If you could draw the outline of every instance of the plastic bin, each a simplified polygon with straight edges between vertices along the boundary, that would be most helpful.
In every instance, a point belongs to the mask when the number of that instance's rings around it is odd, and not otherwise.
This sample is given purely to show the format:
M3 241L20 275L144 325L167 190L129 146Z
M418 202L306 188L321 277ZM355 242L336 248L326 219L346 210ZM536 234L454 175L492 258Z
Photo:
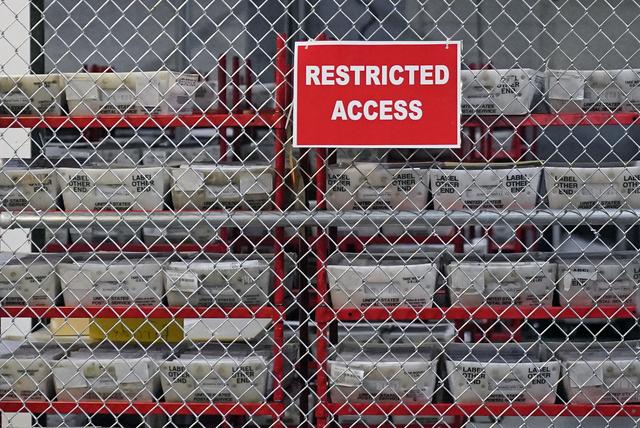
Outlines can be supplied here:
M240 255L226 257L204 256L189 260L175 261L169 261L164 268L167 300L168 304L172 306L182 306L188 304L194 306L208 306L233 307L240 304L248 306L260 306L265 304L269 301L270 289L273 279L270 261L260 256L249 257Z
M557 265L541 255L529 254L496 254L481 257L476 257L469 255L459 255L459 259L448 262L445 269L446 280L452 306L458 306L475 307L483 305L552 306L557 272Z
M388 256L365 254L347 254L343 253L336 255L329 260L327 267L328 279L333 309L354 308L364 308L378 306L390 307L397 306L430 307L432 304L437 282L440 276L438 259L431 259L424 257L416 257Z
M64 303L68 306L115 305L161 305L164 288L164 277L162 273L163 258L157 255L151 256L138 256L131 254L118 254L97 253L83 255L75 254L67 256L57 265L57 272L60 278Z
M124 167L133 168L139 163L141 156L142 145L132 141L121 141L111 137L107 137L101 141L95 142L74 141L70 142L66 142L58 140L48 141L44 149L46 156L55 162L59 159L68 159L80 163L85 167L90 166L97 166Z
M269 353L267 349L263 350L257 350L248 345L234 344L225 346L208 345L198 350L189 350L182 353L179 357L161 364L161 378L164 400L170 402L239 402L246 403L265 402L268 394L267 386L270 373Z
M168 177L164 168L150 167L122 168L63 168L59 169L60 183L65 210L69 211L80 210L138 210L147 211L162 210L164 206L164 197L167 187Z
M449 389L454 400L458 403L471 403L490 402L540 404L553 404L556 399L556 390L560 374L560 362L555 360L550 356L545 356L537 346L530 344L451 344L446 347L446 370L448 374Z
M175 226L168 226L163 228L147 227L142 228L143 241L146 245L161 244L171 244L175 245L186 244L198 244L202 245L220 243L219 235L216 229L205 223L202 223L186 227L181 225Z
M252 209L256 210L267 209L273 189L273 181L274 173L270 165L210 164L197 164L193 165L184 165L170 169L173 181L171 191L174 208L180 210L201 210L213 208L240 209Z
M559 350L557 354L562 363L563 372L562 383L571 403L579 403L590 404L594 403L607 404L620 404L636 402L640 401L640 392L637 387L640 382L640 364L639 349L624 342L609 343L596 342L587 344L568 343Z
M187 162L194 163L200 163L215 162L220 156L220 148L218 142L210 142L205 144L193 139L188 139L184 141L163 141L159 144L153 144L152 142L142 149L141 161L144 166L178 166Z
M590 70L584 72L586 78L584 92L584 98L582 108L583 112L595 112L599 111L606 112L613 112L618 111L625 100L626 96L623 92L624 89L616 76L621 72L617 70Z
M191 114L196 107L195 101L196 97L196 93L201 84L201 78L196 74L191 74L163 70L159 71L137 72L132 74L136 80L136 98L140 106L140 113L167 115L172 114ZM202 103L206 101L198 101Z
M3 209L14 211L31 210L57 210L56 199L60 188L57 172L49 165L44 166L42 162L19 159L2 160L2 170L0 174L0 203Z
M62 348L53 345L47 346L27 344L21 341L1 340L0 345L0 397L5 400L47 400L53 396L53 382L52 369L64 354Z
M545 167L545 181L549 207L553 209L636 208L640 208L640 165L634 162L627 166L610 164L603 164L596 166L583 164L569 165L551 164Z
M88 116L100 114L134 114L142 111L137 103L136 94L137 79L135 73L114 73L110 72L100 73L82 73L70 73L63 75L66 81L65 94L70 115L81 115Z
M154 361L162 360L166 355L163 351L144 350L137 347L119 349L108 346L101 346L91 349L84 349L70 352L69 356L59 361L53 370L56 395L57 400L64 401L93 400L125 400L143 402L151 402L160 394L160 380L158 364Z
M427 404L431 402L435 390L438 363L435 345L428 345L420 347L401 345L391 347L384 345L362 345L345 346L337 350L336 354L327 364L330 386L330 398L333 403L371 403L395 402Z
M351 165L344 165L328 166L327 171L327 208L331 210L374 209L388 209L420 211L426 208L428 199L428 174L427 165L408 166L400 164L356 163Z
M577 70L548 70L546 73L546 91L548 104L552 113L561 113L576 114L582 112L585 99L586 72Z
M55 255L47 254L24 254L0 253L0 304L5 305L53 306L60 290L58 278L55 269L60 258Z
M636 112L640 111L640 69L626 69L616 71L615 81L616 85L620 88L622 101L621 110L627 112Z
M483 70L461 70L462 100L462 114L467 115L523 115L531 113L539 108L544 94L544 74L531 69L487 69Z
M47 75L37 74L8 75L0 76L0 114L7 115L15 115L54 116L61 115L61 110L64 88L63 77L59 74L52 73Z
M430 184L436 210L531 210L537 206L539 185L543 170L534 162L524 162L516 164L481 163L477 164L469 163L445 163L433 167L430 172Z
M614 252L615 253L573 254L563 254L557 258L558 268L558 278L557 287L561 306L629 305L633 305L637 294L638 280L640 273L640 256L633 252Z

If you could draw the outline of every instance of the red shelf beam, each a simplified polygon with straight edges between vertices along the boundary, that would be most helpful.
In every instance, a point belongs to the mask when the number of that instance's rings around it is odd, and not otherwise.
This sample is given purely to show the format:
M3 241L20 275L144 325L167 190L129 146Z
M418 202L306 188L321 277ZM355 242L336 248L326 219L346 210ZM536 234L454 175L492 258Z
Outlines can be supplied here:
M494 320L501 319L518 320L581 319L638 319L634 306L604 306L554 307L484 306L479 307L412 308L408 307L356 309L343 309L335 311L327 308L318 308L317 315L320 321L328 322L336 319L344 321L356 321L360 320L375 321L383 321L391 319L402 321L409 321L417 319L428 320L438 320L442 319L455 320Z
M63 244L56 242L44 245L43 252L49 253L68 253L107 252L152 253L188 252L223 253L228 250L227 245L221 242L206 244L151 244L133 243L121 245L112 242L96 243L98 244L80 243Z
M484 306L475 308L469 307L429 308L420 309L404 307L392 308L373 308L362 311L355 309L343 309L336 312L325 308L319 308L316 313L319 321L328 322L336 319L344 321L385 321L390 319L400 321L449 319L447 320L528 320L575 319L637 319L634 306L572 307L518 307ZM111 318L199 318L264 318L279 319L284 312L284 307L242 307L232 308L198 307L138 306L97 306L79 307L57 306L2 306L0 310L0 316L9 317L33 317L46 318L57 317L80 318L92 317Z
M628 126L638 123L640 117L640 113L630 113L624 112L618 113L596 112L581 114L568 114L562 113L556 114L538 113L529 115L517 116L481 116L463 117L461 120L461 125L466 128L489 127L493 128L506 127L536 127L559 126L593 126L616 125Z
M344 428L454 428L458 428L458 426L454 424L449 424L444 421L441 421L428 424L424 422L417 423L417 422L406 425L400 425L389 422L376 423L375 425L368 425L364 423L359 422L337 425L335 427Z
M177 115L125 115L69 116L6 116L0 117L0 128L50 128L54 129L69 128L89 129L94 128L148 128L171 127L263 127L284 128L286 121L282 114L275 111L266 111L262 112L240 113L228 114L224 113ZM626 126L636 124L640 119L640 113L612 113L594 112L583 114L553 114L539 113L521 116L475 116L462 118L462 126L467 128L488 127L512 127L527 126L531 127L562 126L593 126L616 125Z
M272 127L277 128L286 126L283 115L275 111L266 111L264 112L238 113L230 114L223 113L205 114L170 115L108 115L86 116L4 116L0 117L0 128L50 128L54 129L69 128L87 129L94 128L106 129L117 128L133 128L196 127Z
M442 403L421 405L415 404L382 403L370 404L363 403L353 404L342 404L328 403L323 406L330 413L336 415L386 415L445 416L575 416L579 417L590 416L630 416L635 417L640 416L640 404L514 404L496 403L462 404ZM175 415L179 414L192 415L268 415L276 417L284 412L284 405L280 403L185 403L110 401L80 401L76 402L64 401L0 401L0 410L6 412L58 413L83 414L162 414Z
M575 416L579 417L590 416L630 416L635 417L640 416L640 404L521 404L492 403L464 404L440 403L423 405L417 404L377 403L373 404L361 403L348 404L325 403L320 410L322 412L327 410L329 414L338 415L390 415L439 416L460 416L464 417L479 416L521 416L525 417L532 416Z
M2 306L0 310L0 316L9 317L52 318L56 317L79 318L90 318L94 317L105 318L151 318L155 319L184 318L258 318L279 320L284 312L284 307L248 307L226 308L204 307L177 307L155 306L90 306L86 307L50 306L37 307L33 306Z
M0 401L0 411L7 412L24 412L54 414L136 414L196 415L223 415L227 416L258 415L266 415L274 417L278 417L284 413L284 405L280 403L189 403L157 402L101 401L28 401Z

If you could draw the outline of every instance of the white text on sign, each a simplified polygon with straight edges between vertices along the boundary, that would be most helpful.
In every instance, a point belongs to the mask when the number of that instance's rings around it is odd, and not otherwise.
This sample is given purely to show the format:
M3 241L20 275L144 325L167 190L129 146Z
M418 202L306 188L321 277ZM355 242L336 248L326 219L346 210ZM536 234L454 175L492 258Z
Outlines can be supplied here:
M363 85L368 86L385 86L418 85L422 86L437 85L446 85L449 81L450 72L446 65L384 65L380 66L372 65L308 65L306 69L306 85L329 86ZM340 120L344 121L349 120L355 121L364 119L370 121L411 120L416 121L423 118L422 101L415 100L336 100L331 117L332 121Z

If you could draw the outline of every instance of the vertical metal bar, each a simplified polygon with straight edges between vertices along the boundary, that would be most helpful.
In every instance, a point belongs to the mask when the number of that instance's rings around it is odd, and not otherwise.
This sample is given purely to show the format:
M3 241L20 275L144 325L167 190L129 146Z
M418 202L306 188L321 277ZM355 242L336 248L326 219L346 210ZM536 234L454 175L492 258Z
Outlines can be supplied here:
M224 54L219 58L218 65L218 98L219 110L222 112L228 112L227 99L227 67L226 54ZM227 143L226 126L221 126L219 129L220 161L224 161L227 157L228 145Z
M493 147L492 128L490 127L484 126L481 128L480 145L480 152L481 158L485 161L490 161L494 154L493 151Z
M525 140L526 142L525 130L524 126L518 125L520 126L515 127L511 150L512 154L511 156L513 161L523 160L522 158L526 153L526 147Z
M482 161L488 161L491 156L491 137L489 134L492 129L484 124L484 119L479 119L482 123L478 129L479 135L478 146L476 149L478 153L478 158Z
M191 63L191 54L190 50L189 37L191 33L190 21L191 19L191 6L192 2L188 1L184 1L179 8L179 16L182 21L178 24L177 37L179 42L176 48L177 59L176 64L177 70L182 71L186 71Z
M310 316L309 309L311 308L309 296L310 295L309 286L304 280L311 277L309 266L309 257L312 253L311 248L308 244L309 228L304 226L303 231L305 239L298 239L298 254L305 255L298 260L298 272L297 279L300 286L297 297L298 306L299 336L301 351L298 356L298 366L297 370L302 381L302 390L299 395L300 409L301 415L307 415L309 411L309 397L310 393L309 386L309 378L310 374L309 367L311 350L309 328ZM305 426L311 427L310 421L306 420Z
M244 98L247 104L247 108L253 111L259 109L254 109L253 98L253 87L254 83L252 62L251 59L246 59L243 70L244 70L245 93ZM248 136L249 142L251 144L256 143L257 134L255 128L244 129L244 136L242 137L246 140Z
M226 54L224 54L219 58L218 65L218 98L219 108L222 113L226 113L230 112L227 103L227 61ZM228 157L228 147L227 126L222 126L218 128L219 136L219 143L220 155L219 162L225 163ZM227 228L219 227L219 235L222 242L227 246L228 245L230 230Z
M240 58L237 56L233 56L232 61L232 69L231 73L232 87L232 100L230 108L232 113L241 113L242 109L241 104L241 93L240 89L241 81L241 73ZM232 147L232 161L237 161L239 158L241 132L239 128L235 127L231 127L232 134L229 146Z
M45 0L30 0L29 4L30 20L30 72L33 74L45 74L45 55L44 51L45 39L45 23L44 18ZM30 132L31 142L30 147L31 155L31 159L36 159L40 157L43 151L41 143L45 134L42 129L32 129ZM33 229L29 232L31 243L31 252L41 252L46 244L46 234L45 229ZM46 422L46 414L35 414L32 418L38 425L43 426ZM47 320L40 318L33 318L31 321L31 329L35 330Z
M245 91L245 99L249 105L253 105L252 95L253 85L253 78L252 61L246 58L244 66L244 75L246 88Z
M274 146L275 168L274 182L275 200L275 209L281 211L285 209L284 187L285 165L285 159L286 153L284 147L285 135L284 106L286 99L285 78L287 71L286 36L278 35L276 42L275 75L275 84L276 112L280 118L274 130ZM284 323L285 311L283 305L285 296L284 283L285 272L284 265L285 261L283 248L285 239L284 227L278 226L275 230L274 248L275 260L275 302L281 318L276 322L274 335L275 343L274 372L274 402L282 402L284 398L284 392L282 388L282 382L284 375L284 358L283 354L284 338ZM274 426L283 427L282 419L284 415L280 415L279 419Z
M45 0L30 0L29 6L30 18L30 70L32 74L45 74L45 54L44 50L45 40L45 22L44 18L45 4ZM40 157L43 151L42 142L45 135L45 131L41 129L31 129L30 134L30 139L31 159L36 159ZM42 228L29 230L31 245L31 252L41 252L47 244L46 239L46 231ZM33 331L46 321L42 318L35 318L31 320L31 327ZM39 422L46 415L34 416Z
M31 73L36 74L40 74L45 73L45 56L44 52L45 36L45 23L44 18L45 0L30 0L30 30L31 35L30 40L30 65Z
M232 70L231 74L232 84L232 103L230 108L233 113L238 113L241 111L240 100L240 84L241 86L240 77L240 58L237 56L233 56L232 61Z
M513 161L522 161L526 153L526 128L522 125L515 127L511 150L512 152L511 156ZM536 230L530 226L522 226L516 230L516 252L521 252L533 249L529 248L528 231L532 230L531 242L537 242L537 237Z
M317 335L317 352L318 370L316 378L316 384L319 404L316 409L317 427L324 427L327 422L325 403L328 403L328 377L326 371L326 364L328 357L328 349L329 335L328 326L323 313L328 310L326 299L328 291L328 283L326 266L328 255L328 240L327 231L324 226L319 226L316 240L317 274L317 306L320 310L316 313ZM326 191L326 160L327 156L326 149L316 149L316 209L323 211L326 207L325 195Z
M328 281L327 268L329 245L329 235L330 231L328 227L319 226L316 243L317 271L317 306L319 310L316 313L317 335L317 354L318 370L316 378L316 385L319 403L316 409L316 426L322 428L328 424L326 403L328 403L328 376L326 371L330 338L330 333L326 315L329 309L326 303L328 292ZM328 152L325 148L316 149L316 211L326 210L326 193ZM323 33L316 38L320 41L327 40L327 35Z
M454 252L456 252L460 254L464 252L464 238L463 229L461 228L456 228L454 233L455 233L454 239L453 240L454 248Z

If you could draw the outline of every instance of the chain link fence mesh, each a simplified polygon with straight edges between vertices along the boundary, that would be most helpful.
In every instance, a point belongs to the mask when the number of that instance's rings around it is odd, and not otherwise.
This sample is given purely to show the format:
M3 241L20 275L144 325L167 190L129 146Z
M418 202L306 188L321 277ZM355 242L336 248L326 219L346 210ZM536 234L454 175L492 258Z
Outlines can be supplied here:
M0 82L0 123L5 156L0 173L2 248L16 247L9 229L27 229L29 242L0 255L0 314L30 320L0 340L0 404L7 426L22 426L16 414L27 413L33 426L212 427L469 427L636 426L640 412L640 339L635 308L640 275L640 173L636 125L640 117L639 4L634 1L409 0L397 1L116 1L31 0L1 3L3 60ZM398 149L378 150L294 149L290 141L293 42L320 38L343 40L462 40L462 149L450 150ZM16 137L15 129L27 131L27 138Z

